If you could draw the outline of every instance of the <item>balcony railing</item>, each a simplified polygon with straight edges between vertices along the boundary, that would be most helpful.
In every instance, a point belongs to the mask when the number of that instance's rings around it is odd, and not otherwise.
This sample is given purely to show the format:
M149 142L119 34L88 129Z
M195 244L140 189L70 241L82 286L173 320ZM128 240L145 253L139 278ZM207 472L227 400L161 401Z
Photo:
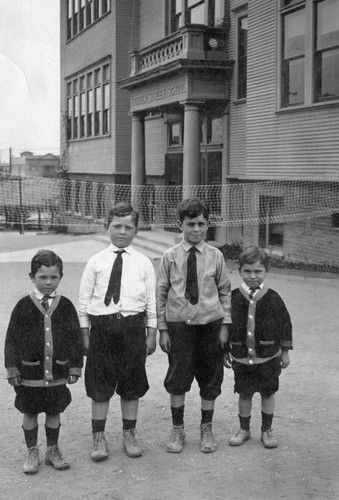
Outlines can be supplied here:
M133 51L130 53L131 59L131 72L130 77L143 73L167 64L175 60L181 59L196 60L227 60L226 39L226 32L225 28L215 28L199 25L186 25L177 32L169 36L154 44L139 51Z

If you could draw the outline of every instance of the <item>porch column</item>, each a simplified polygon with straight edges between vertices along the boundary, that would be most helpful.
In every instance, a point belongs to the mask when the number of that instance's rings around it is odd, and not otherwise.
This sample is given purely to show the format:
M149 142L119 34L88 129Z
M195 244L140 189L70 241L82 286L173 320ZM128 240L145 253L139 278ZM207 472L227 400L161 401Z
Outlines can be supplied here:
M140 196L137 195L142 192L138 186L144 185L145 169L145 158L144 135L144 121L142 116L137 114L132 114L131 142L132 140L131 149L131 184L132 188L131 197L132 205L136 210L140 211Z
M200 171L201 170L200 165L201 162L200 157L200 130L199 107L199 103L186 101L182 103L184 106L184 136L183 159L183 194L184 198L195 195L187 189L188 186L199 185L201 176Z

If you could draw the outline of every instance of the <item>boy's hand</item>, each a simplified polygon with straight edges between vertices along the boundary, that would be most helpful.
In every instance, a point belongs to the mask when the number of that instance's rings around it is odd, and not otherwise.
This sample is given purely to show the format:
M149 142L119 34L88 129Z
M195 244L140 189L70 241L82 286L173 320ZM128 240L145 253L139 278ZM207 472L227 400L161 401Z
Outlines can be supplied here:
M229 353L225 353L224 356L223 360L224 366L228 369L232 368L231 358L230 357Z
M76 375L69 375L69 377L67 379L68 384L73 384L77 382L79 377Z
M161 348L163 352L169 353L171 350L171 344L170 337L167 330L163 330L161 331L160 332L160 338L159 343Z
M85 327L87 328L81 328L81 329L83 336L83 346L84 354L86 357L88 352L89 346L89 328Z
M220 329L219 338L219 342L222 349L225 349L227 345L228 339L228 328L227 324L222 324Z
M282 369L284 369L288 367L290 363L289 352L288 350L283 350L281 356L281 365Z
M156 328L147 327L146 348L146 356L148 356L154 353L156 349L156 332L157 332Z
M17 377L12 377L8 379L9 386L10 385L14 387L20 386L21 382L21 377L19 376L15 376Z

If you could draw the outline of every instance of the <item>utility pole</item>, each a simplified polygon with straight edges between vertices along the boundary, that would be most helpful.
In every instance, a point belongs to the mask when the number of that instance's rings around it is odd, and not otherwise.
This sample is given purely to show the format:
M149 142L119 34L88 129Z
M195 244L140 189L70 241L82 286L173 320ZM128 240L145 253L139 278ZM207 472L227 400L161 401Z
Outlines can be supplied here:
M9 172L11 175L12 171L12 149L13 148L9 147Z

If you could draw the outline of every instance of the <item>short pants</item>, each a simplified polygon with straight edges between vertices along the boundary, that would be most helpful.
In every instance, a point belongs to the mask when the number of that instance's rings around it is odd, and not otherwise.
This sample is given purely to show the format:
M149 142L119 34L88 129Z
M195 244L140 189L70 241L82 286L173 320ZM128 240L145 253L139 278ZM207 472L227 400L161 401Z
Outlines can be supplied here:
M234 388L234 393L239 393L242 397L247 398L252 397L254 393L258 392L262 395L268 397L278 391L279 387L279 376L281 373L281 358L278 356L266 362L258 364L249 365L233 360L232 365L234 372L235 381Z
M87 395L97 402L107 402L115 392L124 400L134 400L143 396L149 389L145 366L146 348L145 313L125 317L114 315L91 316L91 324L90 339L85 372L85 386Z
M183 322L167 322L171 345L171 350L168 356L169 366L164 383L165 388L170 394L177 395L181 395L189 391L194 378L196 379L200 389L200 395L203 399L214 401L221 393L221 387L223 380L224 369L223 368L223 351L219 343L219 336L222 320L218 320L204 325L188 325Z
M66 385L59 385L52 387L30 387L22 385L15 388L16 395L15 402L15 407L22 413L35 414L44 413L54 415L63 412L71 402L72 400L70 391Z

